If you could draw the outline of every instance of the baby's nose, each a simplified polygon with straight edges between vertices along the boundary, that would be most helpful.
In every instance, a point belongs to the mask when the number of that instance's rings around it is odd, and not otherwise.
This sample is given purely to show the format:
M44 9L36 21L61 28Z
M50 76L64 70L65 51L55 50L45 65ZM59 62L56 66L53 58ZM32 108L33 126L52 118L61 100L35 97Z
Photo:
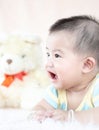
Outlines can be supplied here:
M54 65L52 60L50 59L49 58L46 62L46 67L53 67Z
M7 63L10 64L12 63L12 60L11 59L7 59Z

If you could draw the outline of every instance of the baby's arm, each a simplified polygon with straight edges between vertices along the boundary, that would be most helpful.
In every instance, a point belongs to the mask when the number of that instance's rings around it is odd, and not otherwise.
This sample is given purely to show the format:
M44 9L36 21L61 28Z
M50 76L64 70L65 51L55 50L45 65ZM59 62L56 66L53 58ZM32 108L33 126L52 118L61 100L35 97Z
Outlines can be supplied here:
M78 111L80 112L76 111L78 112L74 112L74 115L75 119L76 119L80 122L84 124L90 123L94 123L99 125L99 107L95 107L97 108L93 108L89 110L83 111Z
M47 118L53 117L52 116L52 114L54 110L54 108L46 102L47 101L43 99L35 106L34 106L33 110L32 119L36 120L41 122Z
M70 122L75 120L81 123L82 124L86 124L91 123L98 124L99 126L99 113L98 115L99 111L99 107L95 107L97 108L93 108L89 110L78 111L74 111L72 110L66 111L58 109L52 111L51 116L52 119L60 121L69 121Z
M82 124L86 124L90 123L97 124L99 125L99 107L95 107L97 108L92 108L88 110L79 111L75 111L71 110L67 111L56 109L58 110L54 110L51 118L55 120L64 121L69 121L70 122L75 120L76 121L80 122Z
M71 121L76 120L81 123L84 124L92 123L97 124L99 125L99 113L98 115L99 111L99 107L93 108L89 110L80 111L76 111L72 112L74 111L69 112L71 111L67 111L56 109L55 109L50 105L45 101L47 100L42 99L33 109L34 113L35 113L33 118L41 122L47 118L51 118L55 120L66 121Z
M43 111L50 110L54 110L54 109L51 105L47 103L45 99L43 99L35 106L34 106L33 110L36 111Z

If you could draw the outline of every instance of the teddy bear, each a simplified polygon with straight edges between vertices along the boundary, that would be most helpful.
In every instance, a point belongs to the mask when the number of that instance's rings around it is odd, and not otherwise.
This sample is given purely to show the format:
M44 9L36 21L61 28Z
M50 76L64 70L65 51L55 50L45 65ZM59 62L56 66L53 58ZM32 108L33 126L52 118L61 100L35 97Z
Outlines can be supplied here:
M0 43L0 108L9 108L7 107L16 108L32 109L33 107L42 97L43 96L47 86L49 85L49 80L45 70L43 66L43 56L41 42L42 41L40 37L35 35L20 35L10 34L5 37L5 39L1 40Z

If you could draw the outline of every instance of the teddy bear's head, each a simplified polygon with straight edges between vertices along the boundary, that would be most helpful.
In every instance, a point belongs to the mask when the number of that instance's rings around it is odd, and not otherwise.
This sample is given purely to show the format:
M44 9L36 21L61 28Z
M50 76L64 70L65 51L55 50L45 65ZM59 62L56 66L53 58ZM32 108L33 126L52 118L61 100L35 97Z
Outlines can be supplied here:
M39 37L35 36L25 36L23 37L19 35L10 35L12 36L7 36L5 40L0 42L0 73L6 74L10 75L15 74L22 72L26 72L30 71L39 67L41 63L41 50L40 41L41 41Z
M38 100L40 100L44 92L46 86L49 85L49 80L45 71L43 68L42 63L43 65L43 56L41 40L38 36L24 35L18 35L12 34L14 35L9 35L3 40L1 40L0 45L0 107L14 107L29 108L29 109L33 107L33 104L37 103Z

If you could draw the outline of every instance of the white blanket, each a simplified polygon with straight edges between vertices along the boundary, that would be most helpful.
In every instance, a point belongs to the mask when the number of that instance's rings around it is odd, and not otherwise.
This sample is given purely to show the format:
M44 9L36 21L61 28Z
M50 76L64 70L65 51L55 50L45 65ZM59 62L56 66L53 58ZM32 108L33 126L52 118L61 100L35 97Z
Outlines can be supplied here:
M99 127L97 126L95 126L91 124L87 124L86 126L82 125L81 124L76 122L70 123L69 122L67 123L68 122L61 124L63 123L57 122L52 121L54 120L48 119L42 123L39 123L35 121L28 119L28 115L32 112L31 111L19 109L0 109L0 130L99 130Z

